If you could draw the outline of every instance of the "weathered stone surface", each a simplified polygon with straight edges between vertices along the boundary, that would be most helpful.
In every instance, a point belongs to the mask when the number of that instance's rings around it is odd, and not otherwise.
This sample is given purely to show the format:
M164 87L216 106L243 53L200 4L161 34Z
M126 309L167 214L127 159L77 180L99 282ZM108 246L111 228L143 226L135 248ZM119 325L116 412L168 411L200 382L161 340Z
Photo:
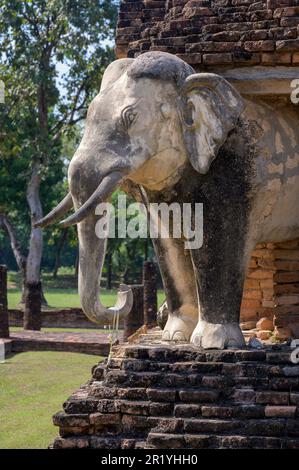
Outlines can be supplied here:
M53 448L56 449L80 449L89 448L89 437L85 436L83 437L79 437L75 438L75 437L70 438L70 437L66 438L62 438L60 437L56 438L53 444Z
M53 443L53 448L83 448L114 449L151 448L155 449L248 448L299 448L299 387L298 366L290 362L289 348L281 346L259 351L214 351L198 352L195 347L177 346L162 346L155 355L150 345L142 347L129 345L129 354L139 371L128 369L124 376L120 374L126 352L126 346L114 350L110 361L106 364L104 372L105 383L93 379L70 397L64 405L64 413L57 413L53 419L59 430L60 436ZM172 386L165 388L162 381L157 381L149 387L136 387L136 383L148 383L143 377L152 375L143 368L154 368L154 364L176 370L175 374L170 372ZM144 367L140 367L140 354L144 357ZM198 376L197 385L188 379ZM115 380L116 375L121 378L119 386ZM179 377L185 382L181 388ZM200 361L195 361L200 355Z
M121 421L121 417L120 413L111 413L107 414L103 413L94 413L90 415L90 424L91 424L95 426L100 426L109 425L120 424Z
M271 391L271 392L266 391L262 391L260 392L256 392L256 403L263 404L283 405L287 405L289 401L289 394L284 392L275 392Z
M178 449L185 448L185 441L184 436L175 434L167 434L152 432L150 432L148 436L148 443L152 445L156 448L165 449Z
M237 421L231 420L209 419L192 419L190 420L185 420L184 427L185 433L194 433L198 432L203 433L220 433L224 432L225 433L239 427L242 424Z
M88 414L75 414L69 415L65 413L59 412L61 413L56 413L53 417L53 423L55 426L70 427L81 427L88 426L90 423L90 415Z
M235 413L235 411L234 407L216 406L202 406L201 411L201 413L203 417L212 418L230 418L234 417Z
M175 406L174 413L176 417L192 418L193 417L201 416L201 412L202 408L200 405L192 404L178 404L176 405Z
M174 402L176 398L176 390L170 389L150 389L150 388L146 390L147 395L149 400L159 402Z
M298 32L299 16L295 2L290 6L283 0L276 2L262 1L258 2L242 1L235 0L231 2L222 1L218 2L194 3L189 0L162 2L151 2L149 5L147 0L137 0L133 2L122 0L116 42L116 50L118 57L132 57L148 50L158 50L178 54L190 64L210 67L228 64L234 65L238 63L276 65L287 63L291 66L290 56L281 56L277 51L287 51L296 52L298 48Z
M270 418L294 418L296 414L296 407L294 406L272 406L268 405L265 409L265 417Z
M196 390L192 389L192 390L187 389L185 390L179 390L179 397L181 401L189 403L199 402L203 403L216 402L219 396L220 392L217 390Z

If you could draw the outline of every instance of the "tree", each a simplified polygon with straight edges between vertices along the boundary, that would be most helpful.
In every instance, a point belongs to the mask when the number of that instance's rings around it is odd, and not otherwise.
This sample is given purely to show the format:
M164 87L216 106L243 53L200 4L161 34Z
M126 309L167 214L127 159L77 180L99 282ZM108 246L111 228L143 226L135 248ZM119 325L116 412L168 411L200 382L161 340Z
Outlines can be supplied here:
M31 220L30 229L26 223L28 250L26 261L26 301L28 316L27 328L39 329L40 322L37 317L40 311L41 296L36 293L41 292L40 269L42 256L43 238L41 230L33 227L34 222L42 217L41 197L45 207L48 211L51 189L49 182L52 176L55 185L62 176L63 162L61 156L62 137L70 133L74 125L84 119L89 102L100 86L100 81L104 70L113 57L109 41L113 37L117 13L116 3L108 0L27 0L0 0L0 77L6 88L6 103L1 109L0 123L1 135L0 149L1 167L0 177L5 188L0 201L1 211L13 217L19 217L26 199ZM15 193L10 197L14 178L17 178L18 201ZM43 190L47 197L43 198Z

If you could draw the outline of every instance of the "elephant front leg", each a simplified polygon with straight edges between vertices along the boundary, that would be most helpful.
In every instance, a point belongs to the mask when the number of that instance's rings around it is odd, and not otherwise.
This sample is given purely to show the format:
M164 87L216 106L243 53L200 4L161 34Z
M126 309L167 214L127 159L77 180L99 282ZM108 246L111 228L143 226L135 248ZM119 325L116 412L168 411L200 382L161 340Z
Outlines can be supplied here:
M235 322L227 323L213 323L200 318L196 327L193 332L191 339L191 343L203 349L237 349L245 346L245 342L243 334L240 328L239 323Z
M208 349L242 348L245 344L245 340L239 325L240 310L243 292L244 279L246 274L247 264L252 249L245 241L241 232L235 229L231 232L211 232L206 226L207 234L204 246L199 250L191 250L191 255L193 260L199 300L199 319L191 338L191 343L201 348Z
M168 319L164 329L162 338L166 341L180 341L189 342L192 333L197 323L198 317L198 306L193 268L189 250L184 250L184 242L180 239L153 239L153 242L158 260L163 281L169 313Z

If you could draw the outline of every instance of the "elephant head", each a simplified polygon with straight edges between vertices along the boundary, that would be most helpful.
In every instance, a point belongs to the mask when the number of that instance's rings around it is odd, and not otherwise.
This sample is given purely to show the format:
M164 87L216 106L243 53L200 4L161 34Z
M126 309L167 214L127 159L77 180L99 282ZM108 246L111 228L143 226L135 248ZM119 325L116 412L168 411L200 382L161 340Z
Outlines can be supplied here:
M243 108L242 100L237 91L225 80L218 75L207 73L195 74L191 66L175 56L159 52L148 52L135 59L121 59L114 62L105 71L100 92L89 106L83 139L70 164L68 174L70 192L60 204L47 216L36 224L42 228L61 217L74 205L75 212L60 224L64 226L78 224L79 246L79 291L83 310L93 322L108 317L116 310L125 315L132 307L132 293L125 285L121 288L116 306L111 309L104 308L99 299L99 288L101 272L105 254L106 240L98 239L95 233L95 207L109 197L113 191L127 179L151 189L159 190L179 178L179 169L189 161L199 173L206 174L228 134L234 127Z

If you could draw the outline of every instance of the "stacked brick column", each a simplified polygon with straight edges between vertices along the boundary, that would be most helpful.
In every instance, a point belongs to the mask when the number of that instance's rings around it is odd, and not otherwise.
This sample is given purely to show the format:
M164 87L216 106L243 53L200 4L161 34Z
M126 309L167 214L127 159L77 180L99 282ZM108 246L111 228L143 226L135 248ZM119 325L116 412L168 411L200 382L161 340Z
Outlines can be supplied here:
M299 337L299 239L289 242L258 245L253 253L250 263L248 275L244 285L244 290L243 301L241 311L241 321L251 327L262 318L267 318L273 321L273 330L275 328L277 337L290 336Z

